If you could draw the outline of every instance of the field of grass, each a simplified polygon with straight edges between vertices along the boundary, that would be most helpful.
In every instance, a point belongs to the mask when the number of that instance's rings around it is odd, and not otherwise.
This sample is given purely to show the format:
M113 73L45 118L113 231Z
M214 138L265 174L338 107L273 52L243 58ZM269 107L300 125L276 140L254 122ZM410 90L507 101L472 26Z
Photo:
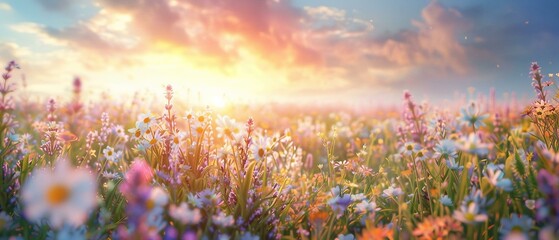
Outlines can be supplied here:
M524 106L509 102L498 102L492 97L472 97L460 107L431 106L417 103L409 92L403 93L403 104L392 112L370 109L362 112L319 109L296 109L265 107L230 106L229 114L208 108L192 106L176 100L172 85L160 90L159 100L164 104L153 106L154 100L140 98L92 102L82 98L82 83L76 78L69 102L52 99L45 102L35 102L16 94L15 80L10 76L19 71L16 63L11 62L5 67L0 84L0 166L0 239L349 239L559 239L559 110L556 88L534 62L530 67L532 86L536 92L531 104Z

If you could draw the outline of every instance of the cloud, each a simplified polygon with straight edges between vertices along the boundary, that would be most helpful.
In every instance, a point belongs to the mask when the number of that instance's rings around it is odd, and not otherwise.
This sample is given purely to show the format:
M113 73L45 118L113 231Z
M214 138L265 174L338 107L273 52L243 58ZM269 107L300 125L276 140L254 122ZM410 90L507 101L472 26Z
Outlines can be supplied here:
M392 34L388 34L378 37L372 37L367 30L359 34L346 35L349 28L347 25L339 26L339 20L345 18L343 13L324 9L310 9L313 14L320 13L338 19L338 24L333 27L321 28L314 35L312 41L319 49L323 49L322 53L326 63L324 68L337 72L336 75L351 82L347 84L348 87L359 85L377 86L381 85L388 86L395 85L412 78L421 79L439 77L445 77L456 74L461 75L467 74L470 70L469 66L468 51L457 39L457 35L461 32L467 30L470 26L458 11L444 6L436 2L432 2L421 11L422 20L414 20L412 23L415 29L406 29Z
M12 9L11 5L7 4L9 3L0 2L0 11L12 11Z
M82 2L82 0L34 0L42 7L47 10L52 11L67 11L71 9L75 5L79 3L77 2Z
M409 64L427 66L434 66L455 73L463 74L467 72L468 63L467 62L466 49L456 38L457 33L465 31L469 27L465 20L459 12L453 9L448 9L435 2L431 2L427 7L423 9L421 15L424 21L413 21L413 25L417 27L419 31L413 32L408 31L400 33L400 39L396 38L385 41L381 48L381 53L394 63L401 64Z
M111 43L104 40L100 35L93 31L87 26L80 24L62 29L58 29L47 27L41 29L44 33L51 37L56 39L60 39L72 45L81 47L86 49L90 49L96 51L100 53L106 53L114 48Z
M1 43L0 41L0 65L5 63L9 61L17 59L17 52L16 54L17 48L18 46L12 43Z
M124 64L152 64L140 56L156 53L167 53L181 56L189 62L200 67L222 72L226 75L245 74L239 72L248 69L261 72L268 72L274 85L286 91L301 92L319 89L323 91L351 91L358 86L370 87L381 84L389 86L414 78L439 77L454 74L464 75L470 71L468 49L457 40L457 35L471 26L458 11L433 1L422 10L421 18L412 22L413 28L391 33L374 35L374 26L370 21L350 16L344 10L325 6L297 8L288 0L163 0L159 1L137 0L97 0L99 11L96 16L64 28L56 28L28 23L12 26L12 30L34 34L51 43L67 46L85 54L88 66L94 69L103 66L109 53L112 61L118 61ZM54 9L62 6L65 0L43 2ZM92 60L100 60L96 65Z
M47 27L43 25L32 22L20 22L22 23L13 24L9 26L10 29L15 32L29 34L34 36L37 37L40 42L45 43L49 45L58 46L64 45L62 41L52 36L47 32L45 30Z

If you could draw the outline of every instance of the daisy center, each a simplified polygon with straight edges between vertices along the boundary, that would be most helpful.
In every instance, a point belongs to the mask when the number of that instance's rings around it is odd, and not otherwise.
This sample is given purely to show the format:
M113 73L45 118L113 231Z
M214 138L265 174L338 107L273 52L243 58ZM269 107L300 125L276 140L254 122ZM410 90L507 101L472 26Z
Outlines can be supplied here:
M510 232L513 233L519 233L524 232L522 227L517 225L513 227L512 227Z
M149 117L145 117L147 118L144 118L143 122L147 124L148 123L151 121Z
M155 207L155 203L152 199L148 199L146 203L146 208L147 210L151 210Z
M224 134L228 136L232 135L232 133L230 129L226 128L225 130L224 128Z
M475 220L475 214L468 212L464 214L464 218L468 221L470 221L470 222Z
M260 158L264 157L265 152L263 148L259 148L258 150L258 154Z
M57 185L54 185L47 191L46 196L48 202L52 205L58 205L66 201L67 201L70 196L70 189L66 186L59 184L55 184Z

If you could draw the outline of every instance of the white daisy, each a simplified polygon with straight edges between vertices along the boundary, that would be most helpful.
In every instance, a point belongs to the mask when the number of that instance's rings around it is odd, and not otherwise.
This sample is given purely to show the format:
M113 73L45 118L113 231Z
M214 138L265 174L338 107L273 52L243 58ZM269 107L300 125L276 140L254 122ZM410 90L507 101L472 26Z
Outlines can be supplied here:
M383 196L388 197L394 197L399 196L403 194L403 191L398 187L390 186L390 187L384 190L383 192Z
M202 216L200 210L195 208L196 209L190 209L188 205L184 202L183 202L178 206L174 205L174 204L170 206L169 211L169 215L174 219L178 221L183 224L187 224L194 225L200 223Z
M264 137L260 137L253 142L251 146L251 150L255 160L260 160L265 159L268 154L270 150L270 146L268 138Z
M163 138L160 132L159 131L155 131L155 133L151 134L147 134L145 137L147 141L148 141L151 146L156 145L158 143L162 142Z
M234 224L234 220L233 216L229 216L222 212L219 213L219 214L212 216L212 220L215 225L223 227L228 227L233 225Z
M146 208L151 212L155 212L162 211L164 206L168 203L168 197L165 191L162 189L158 187L154 187L151 191L148 199L146 203L147 204Z
M117 136L119 138L123 140L126 142L128 141L129 137L126 133L123 126L121 125L117 125L113 127L113 131Z
M117 155L114 149L114 148L108 146L103 150L103 154L106 159L113 162L116 162L117 158Z
M136 124L137 128L142 129L142 132L144 132L151 127L156 124L156 118L150 113L146 113L144 114L140 114L138 118L138 120Z
M240 140L243 136L242 125L238 123L233 119L227 116L219 116L216 122L217 126L218 137L226 137L232 139L236 141Z
M186 135L186 133L182 131L181 131L172 136L171 145L173 150L177 150L182 146L183 146L185 141Z
M45 217L53 228L59 228L65 224L72 226L79 226L85 222L90 212L96 205L96 179L90 172L84 169L79 169L73 168L65 160L59 159L54 169L46 168L36 169L25 183L22 190L22 197L24 208L24 214L30 221L39 222Z
M164 228L166 224L163 220L163 216L164 208L167 204L169 200L166 192L162 188L156 187L151 190L150 195L146 203L147 215L146 219L146 223L149 227L157 229L158 231Z
M138 126L139 124L137 121L136 126L137 127L129 129L128 132L132 134L132 139L139 139L141 138L143 134L142 129L141 130Z
M488 217L486 214L481 212L480 209L479 205L474 202L470 202L467 206L465 205L461 205L460 209L454 211L453 216L456 219L464 223L469 224L475 223L478 222L483 222L487 221Z

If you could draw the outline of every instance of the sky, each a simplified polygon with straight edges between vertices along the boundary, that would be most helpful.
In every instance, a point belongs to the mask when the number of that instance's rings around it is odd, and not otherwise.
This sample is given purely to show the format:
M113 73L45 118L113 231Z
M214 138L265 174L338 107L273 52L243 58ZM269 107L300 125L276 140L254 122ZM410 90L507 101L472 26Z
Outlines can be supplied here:
M156 91L167 84L173 85L178 95L198 94L219 104L229 100L293 102L399 102L404 90L410 90L416 97L432 100L450 99L472 87L483 94L495 87L498 97L514 92L520 97L533 95L527 68L533 60L539 62L545 74L559 73L559 1L551 0L530 1L478 0L465 1L391 0L120 0L0 0L0 61L15 60L20 63L27 86L25 91L36 96L63 96L70 92L72 79L78 75L82 80L85 90L90 93L107 92L117 97L148 89Z

